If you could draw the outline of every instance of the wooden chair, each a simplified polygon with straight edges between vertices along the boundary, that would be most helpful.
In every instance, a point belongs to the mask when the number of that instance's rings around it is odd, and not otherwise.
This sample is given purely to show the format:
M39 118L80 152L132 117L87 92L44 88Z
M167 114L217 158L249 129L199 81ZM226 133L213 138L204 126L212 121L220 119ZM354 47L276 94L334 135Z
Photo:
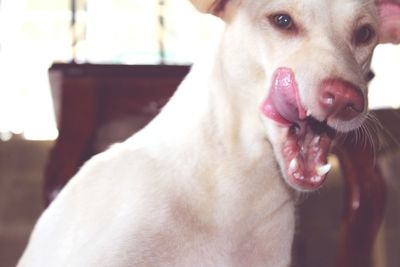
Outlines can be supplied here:
M141 128L157 114L162 106L173 93L176 87L190 68L186 66L144 66L55 64L50 69L50 79L54 100L59 133L59 137L50 153L45 175L44 198L47 205L64 185L77 171L84 162L93 155L102 151L110 144L123 140ZM345 179L346 191L346 198L340 234L339 251L337 267L371 267L372 246L383 217L385 202L385 184L379 169L374 163L376 156L370 146L352 142L350 138L336 145L333 152L338 156ZM390 114L400 115L398 113L381 111L376 113L383 123L391 123ZM400 137L400 132L395 134Z

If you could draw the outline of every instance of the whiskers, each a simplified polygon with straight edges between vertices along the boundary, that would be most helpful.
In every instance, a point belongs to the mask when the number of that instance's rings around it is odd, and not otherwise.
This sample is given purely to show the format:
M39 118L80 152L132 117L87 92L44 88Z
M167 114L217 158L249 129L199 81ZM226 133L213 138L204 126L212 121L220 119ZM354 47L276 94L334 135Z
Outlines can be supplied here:
M364 122L358 129L348 132L337 132L335 138L335 142L338 146L333 149L340 149L340 147L347 146L353 147L357 146L359 150L374 154L374 163L376 163L376 158L378 153L392 151L400 148L400 129L398 125L400 125L400 110L378 110L380 111L370 112L364 116Z
M365 123L361 125L361 127L357 130L359 137L360 142L365 150L371 150L374 156L374 162L378 151L380 151L382 146L382 142L380 138L379 139L379 134L383 128L382 124L380 122L373 113L370 112L366 114L366 118Z
M379 137L379 132L381 132L383 128L382 124L379 121L373 113L366 113L364 122L361 126L354 130L349 132L337 132L336 137L336 142L340 144L345 144L345 143L349 144L356 145L367 151L367 150L371 151L375 155L380 150L381 146L381 140Z
M369 113L367 122L366 126L368 131L373 134L376 146L378 149L377 151L391 147L400 147L400 139L397 135L398 129L394 130L394 125L398 125L400 121L400 116L398 111L394 110L386 110L383 112L390 113L390 119L389 121L391 125L387 125L388 122L386 121L384 126L381 122L377 116L373 113Z

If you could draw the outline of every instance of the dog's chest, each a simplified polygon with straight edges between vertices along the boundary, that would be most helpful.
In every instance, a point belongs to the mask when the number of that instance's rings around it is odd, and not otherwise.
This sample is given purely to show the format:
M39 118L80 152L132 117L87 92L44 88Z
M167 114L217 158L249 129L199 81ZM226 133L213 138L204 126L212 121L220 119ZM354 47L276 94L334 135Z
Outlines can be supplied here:
M169 266L198 266L200 262L202 266L286 266L290 258L292 240L294 232L294 204L291 196L272 163L261 162L244 167L242 162L231 160L229 166L222 166L220 160L219 167L225 172L204 171L198 172L197 183L186 192L180 192L177 198L175 194L169 195L167 223L160 226L160 231L164 237L165 242L160 243L160 248L156 251L164 251L168 255L172 255Z
M216 208L212 211L207 211L202 208L193 207L184 202L173 203L173 211L167 221L150 238L153 242L152 246L156 246L157 255L152 255L153 259L158 258L156 266L272 266L277 267L286 266L290 258L291 245L294 229L293 206L292 202L284 202L270 213L262 205L252 207L238 203L231 205L227 205L225 210Z
M260 216L253 221L244 219L240 220L240 214L232 214L231 222L228 222L225 227L222 225L216 226L204 224L200 221L190 219L190 222L184 221L176 224L176 228L169 233L175 236L172 243L170 238L166 238L168 241L163 244L164 249L158 250L166 252L171 248L171 255L175 255L166 266L209 266L275 266L273 267L285 266L289 263L294 224L293 212L289 212L293 208L289 207L284 207L281 211L274 214L273 218L265 218L264 222L259 221ZM179 247L179 251L175 250Z

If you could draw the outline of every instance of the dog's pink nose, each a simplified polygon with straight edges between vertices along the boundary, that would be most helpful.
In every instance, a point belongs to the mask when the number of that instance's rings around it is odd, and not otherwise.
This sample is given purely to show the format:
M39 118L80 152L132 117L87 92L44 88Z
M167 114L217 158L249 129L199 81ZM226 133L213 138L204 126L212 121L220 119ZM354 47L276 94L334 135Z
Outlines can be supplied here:
M329 79L322 82L319 101L322 108L326 114L327 118L331 117L335 117L343 120L348 121L354 118L358 115L363 112L364 108L364 97L360 89L356 86L348 82L338 79Z

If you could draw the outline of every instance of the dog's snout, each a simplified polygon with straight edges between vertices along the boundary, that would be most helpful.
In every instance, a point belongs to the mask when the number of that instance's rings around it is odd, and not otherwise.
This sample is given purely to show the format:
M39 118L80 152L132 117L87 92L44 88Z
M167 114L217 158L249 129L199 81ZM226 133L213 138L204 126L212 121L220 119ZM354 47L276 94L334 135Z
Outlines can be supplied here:
M323 81L320 89L320 93L319 102L327 118L334 117L346 121L352 120L354 118L364 111L364 97L362 93L361 89L349 82L339 79L330 79Z

